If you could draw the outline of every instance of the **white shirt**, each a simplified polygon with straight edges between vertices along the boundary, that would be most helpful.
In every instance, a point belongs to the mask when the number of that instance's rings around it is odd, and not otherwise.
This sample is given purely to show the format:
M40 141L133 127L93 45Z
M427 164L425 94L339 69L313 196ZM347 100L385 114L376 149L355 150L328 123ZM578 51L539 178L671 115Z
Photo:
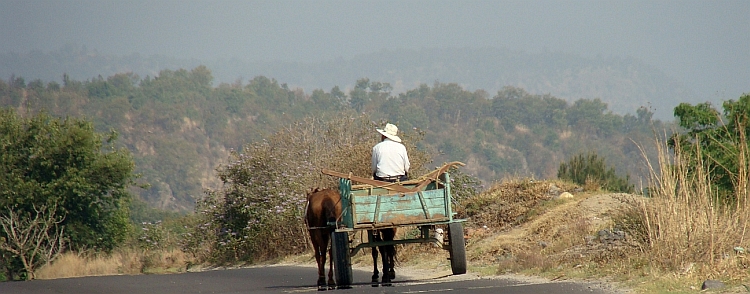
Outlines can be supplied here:
M386 138L381 142L375 145L372 150L372 170L375 175L379 177L385 177L405 175L409 171L410 165L406 149L404 145Z

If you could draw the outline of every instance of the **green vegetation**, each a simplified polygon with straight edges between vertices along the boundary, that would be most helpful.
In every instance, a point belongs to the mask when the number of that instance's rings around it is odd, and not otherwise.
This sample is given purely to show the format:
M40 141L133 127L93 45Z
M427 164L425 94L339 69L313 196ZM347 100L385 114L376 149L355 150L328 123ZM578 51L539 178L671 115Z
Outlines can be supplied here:
M369 164L372 148L380 137L373 129L385 124L374 124L365 116L353 118L344 117L329 120L307 119L294 124L260 142L248 145L240 152L232 152L232 162L219 168L219 175L225 188L209 191L207 196L198 205L201 216L205 218L193 232L203 244L198 248L209 248L210 259L218 262L255 261L308 251L305 226L302 220L306 202L306 192L313 187L333 187L338 179L322 175L319 170L326 169L348 172L367 178L371 173ZM406 132L402 137L409 153L413 171L418 172L423 170L428 155L415 148L420 139L419 134Z
M134 163L128 150L115 148L116 132L105 135L94 132L93 124L85 120L71 118L59 119L42 112L28 118L21 117L13 109L0 110L0 207L3 207L4 229L0 234L1 239L7 241L2 247L2 266L12 271L18 268L16 259L36 259L43 263L46 259L37 257L34 248L20 249L16 246L4 247L17 237L8 235L24 228L12 228L11 222L22 223L26 219L37 219L55 233L59 235L58 226L65 228L65 247L75 250L92 249L109 251L123 242L129 231L128 206L131 196L126 190L132 184ZM39 237L37 247L43 247L51 240ZM38 226L32 222L24 227ZM34 268L23 262L26 269ZM24 246L22 240L18 240L19 246ZM17 221L13 216L21 216Z
M527 176L539 179L555 177L560 162L580 152L591 151L603 156L621 174L631 174L635 180L647 177L636 159L642 155L633 141L642 142L652 137L652 126L658 129L665 127L660 121L651 120L652 113L646 108L636 109L636 115L615 115L601 101L581 99L572 103L547 95L532 95L519 88L507 87L493 96L481 90L470 92L455 84L422 85L397 95L391 93L393 86L365 78L357 80L353 89L346 91L334 86L330 91L318 89L308 93L262 76L250 80L212 86L213 76L205 66L188 70L164 70L154 77L140 77L127 73L75 82L65 74L62 85L15 77L7 82L0 81L0 106L16 109L23 116L44 110L58 117L88 117L98 132L116 131L120 134L117 144L131 151L142 188L130 189L142 200L161 209L190 212L205 189L216 189L222 185L214 168L226 162L231 150L241 150L244 145L256 143L283 128L306 117L345 117L364 112L374 120L386 120L397 124L401 130L415 130L425 135L418 147L429 152L435 163L461 161L469 164L461 171L487 182L510 176Z
M566 163L561 163L558 172L558 179L568 180L580 185L586 185L593 184L604 188L609 191L618 192L622 192L633 193L633 184L629 184L629 174L622 178L616 175L614 168L607 168L605 160L594 153L589 153L585 154L581 153L573 157Z
M679 120L679 125L687 130L686 133L674 135L669 141L669 147L684 154L684 158L691 161L693 166L697 165L699 160L711 174L711 180L721 199L732 203L739 200L735 191L747 185L748 181L747 171L742 169L747 163L748 157L747 153L750 129L750 95L745 95L736 100L731 100L723 102L723 115L708 103L693 105L684 103L675 108L674 114Z
M744 279L744 262L734 248L750 248L743 228L750 220L747 210L748 164L747 124L750 95L725 102L723 116L708 104L682 105L674 110L686 132L666 134L670 140L652 152L641 143L653 140L653 131L667 129L647 108L638 108L635 115L616 116L599 99L569 102L547 95L533 95L509 86L492 97L482 91L470 92L455 84L423 85L394 96L390 85L361 78L347 94L336 86L328 92L316 89L309 95L261 75L245 83L211 85L212 75L205 66L191 70L163 71L156 77L141 78L128 73L81 82L65 78L62 85L15 77L0 84L2 162L0 180L2 207L23 211L24 219L47 218L48 232L62 234L70 249L81 251L139 250L142 255L137 272L148 272L159 263L160 253L178 250L191 262L233 263L262 261L309 250L302 218L306 190L336 184L318 171L323 168L369 177L369 151L379 138L373 129L386 121L398 124L412 159L412 175L420 175L438 162L463 161L468 165L452 172L456 211L492 228L506 229L529 224L525 239L512 239L504 249L488 245L486 258L500 259L512 270L534 269L550 273L564 267L626 276L628 269L642 276L685 271L694 279L724 273L732 279ZM626 231L630 240L615 249L585 251L588 236L603 228L589 222L602 218L587 215L569 200L549 200L555 193L594 183L610 191L633 192L629 174L647 182L651 197L628 198L631 205L606 228ZM26 268L6 250L2 256L5 268ZM494 184L485 194L479 180L498 181L503 178L532 179ZM559 218L545 219L546 210L557 211ZM535 179L562 179L553 183ZM130 191L139 195L131 202ZM143 175L134 180L133 171Z

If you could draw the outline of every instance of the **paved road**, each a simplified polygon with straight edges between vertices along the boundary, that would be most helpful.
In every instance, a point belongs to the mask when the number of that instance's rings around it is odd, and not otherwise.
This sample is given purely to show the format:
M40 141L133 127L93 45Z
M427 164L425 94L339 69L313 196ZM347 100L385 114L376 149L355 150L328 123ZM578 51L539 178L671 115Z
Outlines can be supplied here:
M100 294L139 293L172 294L213 293L229 294L234 293L315 293L317 289L315 285L317 270L311 267L274 266L268 267L208 271L192 273L159 275L115 276L87 277L50 280L38 280L26 282L12 282L0 283L0 294L38 294L55 293ZM369 283L370 273L354 270L354 286L350 289L328 291L327 293L419 293L434 292L487 294L492 293L515 293L519 294L544 293L572 293L603 294L610 293L597 288L592 288L586 285L564 282L538 283L527 283L506 279L481 279L469 275L445 277L434 279L404 281L397 278L392 287L372 287Z

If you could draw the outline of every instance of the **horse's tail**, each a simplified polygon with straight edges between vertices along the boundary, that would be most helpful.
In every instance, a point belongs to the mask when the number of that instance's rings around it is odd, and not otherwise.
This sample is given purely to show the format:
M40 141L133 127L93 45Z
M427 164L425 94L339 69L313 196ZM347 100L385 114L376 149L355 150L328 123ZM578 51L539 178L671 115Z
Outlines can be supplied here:
M333 199L327 199L323 204L326 219L327 223L327 226L333 223L335 227L335 225L337 221L339 216L337 214L337 203L333 201L331 200Z
M310 224L308 219L309 207L311 203L312 197L315 193L320 191L323 190L317 187L313 187L315 188L311 188L307 193L306 202L304 210L304 217L303 215L304 222L308 229L310 228Z

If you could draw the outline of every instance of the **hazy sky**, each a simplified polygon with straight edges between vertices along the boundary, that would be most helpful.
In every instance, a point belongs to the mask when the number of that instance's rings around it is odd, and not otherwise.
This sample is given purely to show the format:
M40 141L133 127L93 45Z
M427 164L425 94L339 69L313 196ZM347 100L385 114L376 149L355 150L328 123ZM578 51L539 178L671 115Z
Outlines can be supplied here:
M208 60L238 58L249 61L300 61L313 62L337 58L347 59L359 54L395 49L486 47L505 48L533 53L545 50L572 53L587 57L634 57L656 67L710 99L736 99L744 92L750 92L750 1L630 1L378 1L214 1L182 0L178 1L138 0L111 1L43 0L0 0L0 52L53 51L67 44L82 45L105 54L123 55L136 53Z

